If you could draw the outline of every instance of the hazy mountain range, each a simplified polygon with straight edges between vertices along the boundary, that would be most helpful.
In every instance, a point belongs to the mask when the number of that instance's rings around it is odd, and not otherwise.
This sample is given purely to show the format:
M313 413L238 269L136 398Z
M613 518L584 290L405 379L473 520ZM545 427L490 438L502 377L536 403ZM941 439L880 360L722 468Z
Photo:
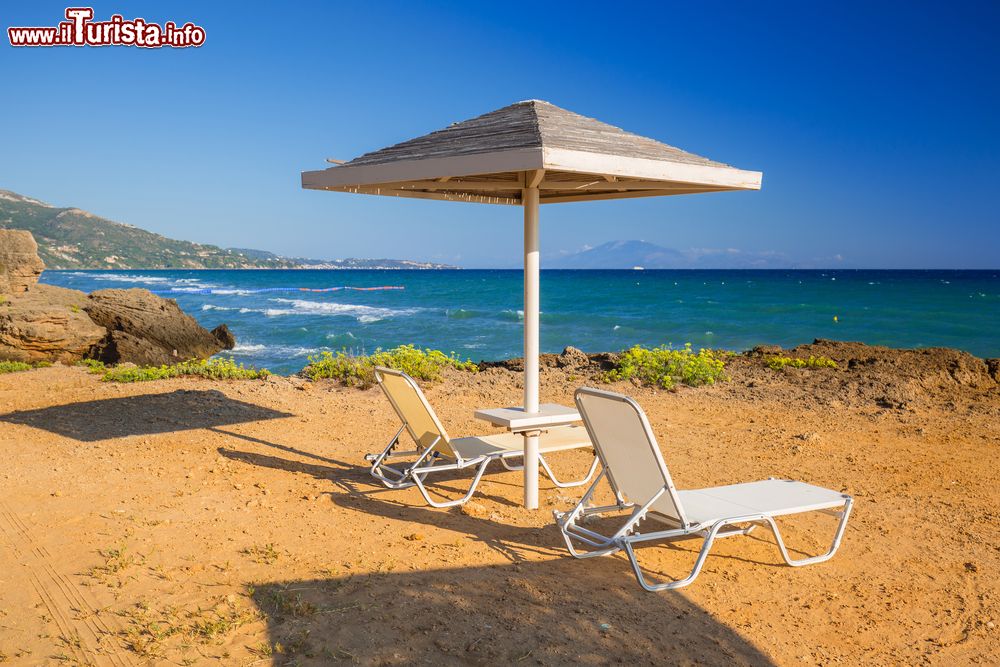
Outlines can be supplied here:
M31 231L39 247L38 254L49 269L194 269L213 268L236 269L246 268L423 269L457 268L442 264L392 259L344 259L322 260L283 257L267 251L248 249L227 248L173 239L126 224L105 219L77 208L62 208L10 191L0 190L0 229L19 229Z

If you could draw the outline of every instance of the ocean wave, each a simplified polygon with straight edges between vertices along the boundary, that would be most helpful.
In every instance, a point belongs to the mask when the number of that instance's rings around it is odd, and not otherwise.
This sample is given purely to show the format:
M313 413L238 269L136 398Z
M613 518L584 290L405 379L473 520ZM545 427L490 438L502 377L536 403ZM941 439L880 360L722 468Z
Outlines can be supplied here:
M270 301L291 306L290 308L269 308L264 310L264 314L268 316L301 315L319 315L346 316L353 317L361 323L370 323L394 317L411 315L423 310L418 308L397 309L383 308L364 305L277 298Z
M162 290L169 287L169 291L178 293L191 292L208 289L215 289L217 285L202 282L201 278L173 278L165 276L153 276L141 274L115 273L92 273L83 271L67 272L66 274L100 282L113 282L140 285L147 285Z
M93 274L80 272L73 275L81 275L97 281L117 282L159 285L172 282L167 277L123 274Z
M252 357L269 356L284 358L297 357L302 357L317 354L323 351L329 351L329 348L323 347L310 347L287 345L267 345L256 343L242 343L236 345L230 352L237 356L248 356Z

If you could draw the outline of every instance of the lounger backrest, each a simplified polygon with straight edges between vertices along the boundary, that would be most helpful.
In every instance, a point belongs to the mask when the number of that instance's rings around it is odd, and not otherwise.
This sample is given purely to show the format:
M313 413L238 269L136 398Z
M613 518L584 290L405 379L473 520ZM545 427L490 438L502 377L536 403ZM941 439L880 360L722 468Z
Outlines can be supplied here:
M376 380L419 449L427 448L434 440L439 438L435 450L452 458L459 458L451 446L446 432L416 382L405 373L387 368L379 367L375 369Z
M666 491L650 509L683 526L686 522L681 504L646 416L636 402L624 395L590 388L581 388L575 392L575 401L596 451L606 470L610 482L626 501L642 505L649 501L655 494L666 487Z

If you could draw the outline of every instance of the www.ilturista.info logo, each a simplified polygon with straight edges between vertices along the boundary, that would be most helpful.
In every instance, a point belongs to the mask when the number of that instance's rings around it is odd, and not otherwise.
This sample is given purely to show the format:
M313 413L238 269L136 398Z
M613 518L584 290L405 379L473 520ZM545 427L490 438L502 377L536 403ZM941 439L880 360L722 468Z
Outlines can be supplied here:
M135 46L145 48L173 47L177 48L198 47L204 44L206 36L205 29L189 22L180 27L170 20L162 25L147 22L142 18L127 20L115 13L108 21L92 21L95 12L89 7L72 7L65 10L66 21L61 21L56 27L8 27L8 34L11 45L15 47L92 46Z

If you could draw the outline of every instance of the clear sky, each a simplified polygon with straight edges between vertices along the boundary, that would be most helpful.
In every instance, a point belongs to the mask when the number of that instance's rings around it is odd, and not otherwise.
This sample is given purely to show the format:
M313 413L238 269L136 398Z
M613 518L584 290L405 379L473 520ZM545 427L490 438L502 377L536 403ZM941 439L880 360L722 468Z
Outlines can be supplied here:
M547 206L542 208L542 253L566 252L616 239L640 239L679 249L723 248L782 253L792 260L820 266L892 268L1000 268L1000 38L1000 2L929 4L911 2L551 3L121 2L94 4L97 20L118 13L159 23L191 21L206 28L207 42L198 49L77 48L13 49L2 36L0 101L0 186L62 206L74 206L176 238L311 257L395 257L444 261L472 267L519 266L522 219L517 208L303 191L298 173L431 131L523 99L540 99L735 166L764 172L763 191ZM67 4L37 1L3 3L2 25L56 25Z

